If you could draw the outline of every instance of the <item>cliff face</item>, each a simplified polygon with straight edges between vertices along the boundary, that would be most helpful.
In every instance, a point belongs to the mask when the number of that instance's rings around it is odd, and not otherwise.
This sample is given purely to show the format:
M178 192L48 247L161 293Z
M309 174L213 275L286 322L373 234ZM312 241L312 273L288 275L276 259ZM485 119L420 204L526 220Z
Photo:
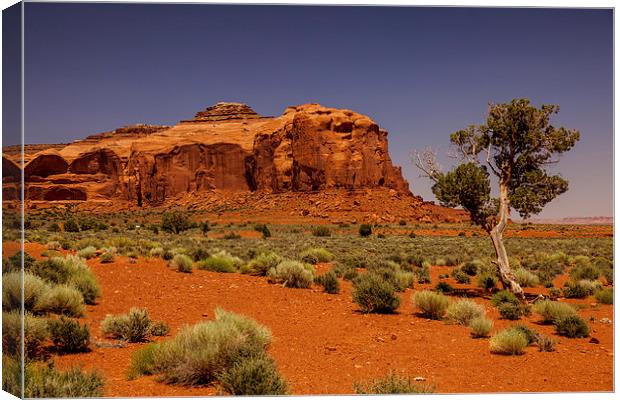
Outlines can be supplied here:
M412 196L400 170L392 164L388 151L387 132L366 116L347 110L328 108L315 104L288 107L280 117L265 117L258 115L247 105L236 103L219 103L196 114L194 118L170 127L136 125L89 137L60 148L54 147L25 157L26 200L56 201L61 200L98 201L123 200L139 206L155 206L187 194L212 191L243 192L264 191L272 193L293 192L313 192L335 189L351 190L381 188L392 189L403 195ZM19 163L6 152L3 160L5 181L12 180Z

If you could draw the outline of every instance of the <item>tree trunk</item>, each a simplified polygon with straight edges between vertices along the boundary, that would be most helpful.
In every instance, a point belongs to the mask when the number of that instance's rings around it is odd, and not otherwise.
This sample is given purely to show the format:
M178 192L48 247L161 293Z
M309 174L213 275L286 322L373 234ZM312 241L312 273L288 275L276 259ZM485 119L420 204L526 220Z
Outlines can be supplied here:
M508 188L507 184L500 182L500 206L497 225L489 232L497 257L497 264L499 268L500 279L504 288L509 290L522 299L524 298L524 294L523 290L517 281L515 276L510 266L506 250L503 243L503 233L507 224L509 208Z

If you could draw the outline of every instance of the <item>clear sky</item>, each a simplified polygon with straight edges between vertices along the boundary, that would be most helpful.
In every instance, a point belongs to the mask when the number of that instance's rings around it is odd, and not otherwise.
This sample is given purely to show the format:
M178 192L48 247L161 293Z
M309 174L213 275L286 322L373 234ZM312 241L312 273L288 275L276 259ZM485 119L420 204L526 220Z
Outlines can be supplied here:
M390 152L395 163L401 166L413 192L431 201L430 183L421 178L409 160L410 151L430 146L439 150L441 163L448 168L449 134L468 125L483 123L488 102L503 102L518 97L529 97L535 104L550 103L561 105L554 124L579 129L583 138L571 153L564 156L557 168L570 182L570 190L550 204L539 217L612 215L613 199L613 17L612 10L472 8L257 6L27 3L25 21L25 131L27 143L65 142L132 123L173 124L218 101L246 102L263 115L279 115L287 105L315 102L328 106L347 108L369 115L389 132Z

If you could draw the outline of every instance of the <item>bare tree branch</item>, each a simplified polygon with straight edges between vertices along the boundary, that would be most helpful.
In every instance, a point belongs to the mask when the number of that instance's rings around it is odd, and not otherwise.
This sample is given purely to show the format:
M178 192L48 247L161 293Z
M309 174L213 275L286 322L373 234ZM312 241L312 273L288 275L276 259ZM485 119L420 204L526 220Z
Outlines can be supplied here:
M438 178L441 173L441 167L438 163L436 159L436 152L430 148L426 148L425 150L421 152L417 150L414 150L411 155L412 161L416 167L424 173L423 177L427 177L437 182Z

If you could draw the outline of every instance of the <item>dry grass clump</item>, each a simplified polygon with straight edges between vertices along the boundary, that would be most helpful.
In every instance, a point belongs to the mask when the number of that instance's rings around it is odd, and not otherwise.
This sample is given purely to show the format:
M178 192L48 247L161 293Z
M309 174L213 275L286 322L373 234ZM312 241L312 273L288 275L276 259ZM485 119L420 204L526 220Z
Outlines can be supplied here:
M390 371L386 376L365 384L358 383L354 384L354 389L357 394L373 394L377 395L384 394L422 394L433 393L433 388L427 385L422 385L412 382L410 378Z
M416 292L413 297L414 305L420 310L422 315L428 318L438 320L443 318L450 304L449 298L440 293L425 290L425 291Z
M537 302L533 305L533 311L536 313L541 315L543 319L542 323L550 324L554 324L558 323L562 319L571 316L577 315L575 308L568 304L556 301L546 300L541 301Z
M130 309L129 314L115 315L108 315L101 323L101 329L104 334L108 336L130 342L141 342L146 340L151 332L153 322L150 318L147 309L135 308Z
M485 316L485 310L483 306L472 301L468 300L460 300L451 304L450 304L446 310L445 317L448 322L456 323L458 324L467 326L473 319Z
M187 385L199 385L208 384L219 380L228 373L235 373L224 383L236 387L235 383L244 384L238 379L256 379L255 384L274 388L263 381L258 382L259 377L250 372L259 372L256 367L248 364L240 367L238 363L245 363L256 357L268 357L265 351L271 340L271 333L267 328L247 317L217 308L215 312L215 320L184 327L175 337L169 340L152 344L138 351L133 354L130 376L158 374L158 379L167 383ZM274 374L263 373L262 377L270 379ZM234 371L235 367L245 371Z
M84 304L84 299L80 291L71 286L65 285L56 285L42 294L38 299L34 307L34 311L38 313L52 313L74 317L79 317L83 315L85 309Z
M286 287L299 288L306 288L310 287L314 279L314 269L311 265L292 260L284 260L278 264L275 268L271 268L268 272L267 276L270 283L279 283Z
M520 355L524 353L524 349L528 344L528 339L525 333L520 330L512 328L508 328L492 336L489 342L491 352L496 354L511 355Z
M483 338L488 336L493 327L493 321L483 316L480 316L473 319L469 322L469 326L471 329L471 333L472 337L477 338Z

